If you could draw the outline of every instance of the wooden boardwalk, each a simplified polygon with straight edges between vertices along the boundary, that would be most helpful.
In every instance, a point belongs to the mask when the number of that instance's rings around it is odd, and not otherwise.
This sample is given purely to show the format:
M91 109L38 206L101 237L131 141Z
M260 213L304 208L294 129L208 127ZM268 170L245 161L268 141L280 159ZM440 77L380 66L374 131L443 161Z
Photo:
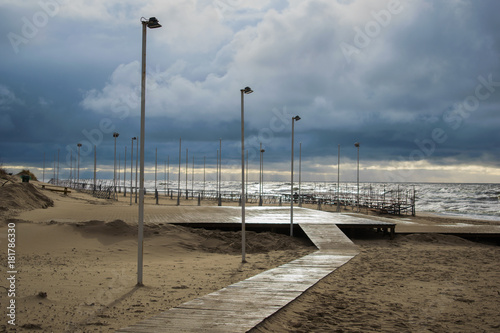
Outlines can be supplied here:
M296 298L324 277L353 258L353 254L346 255L330 254L326 252L319 251L302 258L229 286L221 290L193 300L153 317L126 328L118 330L117 332L198 332L231 333L248 331Z
M246 332L264 320L295 299L312 286L339 267L345 264L358 253L357 247L342 232L330 218L338 214L320 212L302 209L298 209L302 214L303 219L295 219L314 244L318 247L318 251L291 262L229 286L221 290L193 300L131 326L119 330L116 332L210 332L225 333ZM256 210L249 213L251 223L264 222L275 223L280 220L286 220L285 210L260 210L263 214L259 217ZM351 224L355 218L347 217Z

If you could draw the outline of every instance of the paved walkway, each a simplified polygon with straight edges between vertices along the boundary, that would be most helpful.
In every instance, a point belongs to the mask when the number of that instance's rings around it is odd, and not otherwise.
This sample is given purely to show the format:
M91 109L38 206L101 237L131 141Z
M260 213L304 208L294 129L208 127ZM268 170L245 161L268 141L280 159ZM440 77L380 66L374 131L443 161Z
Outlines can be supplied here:
M111 221L119 219L131 224L137 223L138 215L138 206L125 204L99 205L74 201L70 204L58 205L45 209L39 209L20 213L18 218L35 222L81 222L94 220ZM144 219L146 223L187 223L191 222L204 223L241 223L241 207L231 206L180 206L146 205ZM334 213L296 207L294 211L294 223L304 224L317 223L352 225L373 224L375 220L344 214ZM290 207L258 206L246 207L246 223L265 224L290 224ZM382 225L395 224L391 221L383 222L375 221L375 223Z

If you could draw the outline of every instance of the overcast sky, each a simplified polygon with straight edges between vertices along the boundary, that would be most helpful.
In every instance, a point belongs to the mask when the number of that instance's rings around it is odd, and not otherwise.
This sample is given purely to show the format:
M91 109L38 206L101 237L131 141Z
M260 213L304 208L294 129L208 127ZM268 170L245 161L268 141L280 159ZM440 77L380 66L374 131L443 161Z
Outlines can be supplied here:
M101 177L112 175L114 141L112 133L118 131L117 147L123 160L126 146L129 160L131 137L140 135L141 17L156 17L164 27L147 31L146 171L154 171L155 147L162 170L169 157L172 173L177 172L180 136L182 140L182 163L184 167L188 147L190 168L194 156L198 174L202 172L204 155L207 167L214 166L221 137L224 179L238 179L240 170L240 89L249 85L255 92L245 96L245 133L252 179L258 180L259 144L263 142L265 167L268 179L289 179L292 117L298 114L302 119L295 123L295 156L298 169L299 142L302 142L302 180L337 180L337 151L340 144L341 180L356 180L356 142L360 142L360 176L362 181L500 182L500 19L500 2L493 0L448 1L394 0L169 0L106 0L0 0L0 164L12 171L25 166L41 176L44 152L48 169L60 151L61 178L67 178L71 149L76 157L77 143L81 143L81 178L93 176L93 146L97 147L98 165Z

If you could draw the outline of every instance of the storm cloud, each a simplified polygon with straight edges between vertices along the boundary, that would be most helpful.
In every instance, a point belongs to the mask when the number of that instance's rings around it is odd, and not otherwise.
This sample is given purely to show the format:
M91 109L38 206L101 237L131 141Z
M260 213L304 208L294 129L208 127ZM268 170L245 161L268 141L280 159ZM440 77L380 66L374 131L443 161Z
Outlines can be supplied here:
M497 133L500 125L500 71L499 22L496 14L500 9L498 1L354 0L262 0L249 2L240 0L110 1L57 0L19 1L1 0L0 29L0 161L8 168L26 167L41 168L44 153L52 159L59 149L61 162L76 154L76 143L82 143L82 172L89 177L93 163L93 146L97 147L101 169L113 164L114 132L119 132L118 144L122 153L126 145L130 151L131 137L139 135L141 57L141 17L157 17L163 28L148 31L147 60L146 149L147 164L152 165L156 147L163 161L169 158L173 165L177 164L179 137L200 166L205 155L208 165L214 165L221 137L226 170L238 164L240 144L240 89L250 86L255 92L245 96L245 127L251 168L257 168L260 141L265 147L266 171L278 179L284 178L290 163L291 116L299 115L302 119L294 125L296 148L302 142L302 166L305 179L336 180L337 146L341 145L342 179L354 179L355 142L360 142L362 179L369 181L500 181L500 139Z

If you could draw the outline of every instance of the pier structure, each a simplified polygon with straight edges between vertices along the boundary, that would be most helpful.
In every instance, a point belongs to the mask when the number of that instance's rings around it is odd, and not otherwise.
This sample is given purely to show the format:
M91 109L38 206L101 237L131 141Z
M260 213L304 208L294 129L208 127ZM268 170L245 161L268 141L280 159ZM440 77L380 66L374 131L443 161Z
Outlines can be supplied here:
M250 192L246 194L246 203L271 206L278 206L289 204L293 197L294 203L301 204L315 205L320 210L326 207L335 207L337 211L344 209L353 209L358 207L364 210L370 210L386 214L415 216L416 208L416 192L414 187L401 184L375 184L363 184L358 193L356 187L347 185L337 186L320 185L314 190L302 190L299 196L298 191L292 195L288 192L278 193L256 193ZM218 201L220 206L225 202L237 202L241 204L241 191L190 189L177 189L160 183L156 191L150 190L160 198L165 197L182 200L200 200ZM93 180L81 180L77 183L66 180L59 180L60 186L71 188L89 193L99 198L112 198L113 186L112 180L99 180L94 189ZM125 194L130 191L130 187L125 187L117 184L116 192ZM132 193L136 193L137 189L132 186Z

